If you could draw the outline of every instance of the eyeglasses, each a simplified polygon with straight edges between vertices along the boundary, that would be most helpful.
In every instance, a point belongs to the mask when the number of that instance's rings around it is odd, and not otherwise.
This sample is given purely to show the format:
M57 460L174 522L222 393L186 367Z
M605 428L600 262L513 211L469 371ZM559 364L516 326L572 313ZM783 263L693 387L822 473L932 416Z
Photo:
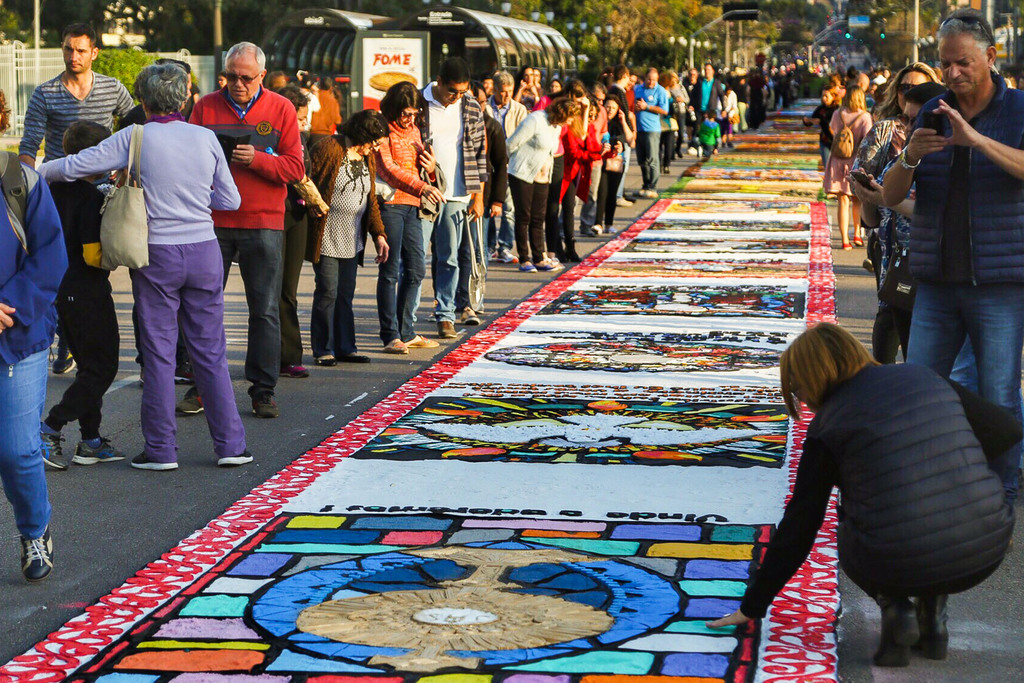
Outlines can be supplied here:
M918 84L906 83L901 83L898 87L898 91L903 94L907 93L910 90L914 88Z
M939 26L939 31L948 24L953 21L958 21L966 25L979 26L982 32L986 38L990 47L996 44L991 30L982 18L968 15L963 16L951 16L944 20Z
M415 110L411 111L402 111L399 116L404 119L413 118L419 114L419 110Z
M227 81L232 82L241 81L244 85L249 85L262 76L262 73L252 76L237 74L228 72L224 74Z

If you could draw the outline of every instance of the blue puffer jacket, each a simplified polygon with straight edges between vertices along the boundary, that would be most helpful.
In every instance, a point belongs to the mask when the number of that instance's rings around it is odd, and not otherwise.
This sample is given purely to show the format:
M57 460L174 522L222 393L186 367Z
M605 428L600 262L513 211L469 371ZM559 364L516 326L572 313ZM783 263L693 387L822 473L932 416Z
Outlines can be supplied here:
M949 147L923 157L915 175L917 193L911 231L911 270L916 278L926 281L941 281L941 244L946 203L951 182L969 182L970 234L975 284L1024 282L1024 182L1013 177L976 150L970 150L970 179L951 179L953 147ZM974 121L974 126L981 134L1014 148L1021 148L1024 143L1024 92L1008 89L1002 77L992 73L996 93L989 105ZM940 99L955 107L955 96L948 92L922 106L921 113L935 110ZM915 127L922 125L920 114ZM950 131L947 120L946 135Z
M16 309L13 315L14 326L0 332L0 361L4 365L12 365L35 353L47 349L52 343L56 322L56 312L53 304L60 284L67 267L67 258L60 219L47 186L32 169L23 165L22 170L28 189L24 226L24 245L12 222L16 219L7 211L0 209L0 301Z

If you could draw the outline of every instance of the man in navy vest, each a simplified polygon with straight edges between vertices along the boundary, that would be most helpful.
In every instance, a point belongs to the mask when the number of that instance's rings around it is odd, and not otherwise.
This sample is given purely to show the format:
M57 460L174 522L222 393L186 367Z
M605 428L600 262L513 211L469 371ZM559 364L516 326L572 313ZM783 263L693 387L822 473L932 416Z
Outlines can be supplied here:
M905 198L912 183L916 183L916 201L912 223L910 253L911 269L918 282L908 353L909 362L926 365L948 378L965 340L969 340L977 357L978 388L984 397L1012 411L1021 421L1021 357L1024 339L1024 92L1010 89L993 69L996 56L992 28L979 11L964 9L952 13L938 28L940 62L948 92L922 106L910 141L885 179L883 201L890 207ZM1017 495L1017 470L1021 452L1019 444L1003 455L997 466L1009 501Z

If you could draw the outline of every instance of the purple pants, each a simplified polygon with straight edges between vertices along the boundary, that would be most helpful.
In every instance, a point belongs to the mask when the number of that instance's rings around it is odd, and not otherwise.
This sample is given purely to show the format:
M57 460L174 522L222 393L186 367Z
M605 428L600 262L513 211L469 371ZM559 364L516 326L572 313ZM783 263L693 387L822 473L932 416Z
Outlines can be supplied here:
M156 462L173 462L177 459L174 370L179 321L193 367L196 385L201 395L216 456L223 457L237 456L246 450L245 435L237 407L227 361L224 322L223 267L221 251L217 239L183 245L149 245L150 266L131 272L136 307L140 320L141 345L146 362L141 411L141 421L147 459Z

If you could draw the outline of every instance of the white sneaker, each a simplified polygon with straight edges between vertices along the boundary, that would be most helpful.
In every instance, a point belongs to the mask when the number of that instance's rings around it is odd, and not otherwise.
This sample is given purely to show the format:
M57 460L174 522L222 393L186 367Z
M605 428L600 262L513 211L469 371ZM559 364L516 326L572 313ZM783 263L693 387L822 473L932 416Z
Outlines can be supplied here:
M616 207L626 207L633 206L634 202L625 198L626 197L622 197L616 200Z
M691 147L687 149L687 154L693 156L697 156L699 151L695 148Z

